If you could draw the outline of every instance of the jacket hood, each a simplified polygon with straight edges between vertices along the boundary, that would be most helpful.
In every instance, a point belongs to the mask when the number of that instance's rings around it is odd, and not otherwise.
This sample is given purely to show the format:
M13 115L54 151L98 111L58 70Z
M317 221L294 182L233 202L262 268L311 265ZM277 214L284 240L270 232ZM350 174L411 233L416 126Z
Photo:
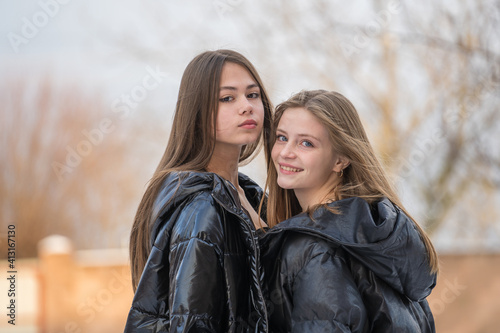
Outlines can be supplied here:
M237 214L241 213L241 206L238 201L238 192L232 183L214 173L208 172L181 171L179 172L171 172L166 178L157 196L153 207L152 218L154 222L151 231L151 242L154 242L157 234L163 226L164 216L172 214L179 206L184 204L193 196L201 192L208 191L220 203L228 210ZM239 186L244 189L248 199L252 205L257 206L262 196L262 189L246 175L239 173L238 178Z
M392 287L412 300L419 301L429 295L436 282L437 275L431 272L427 251L418 231L413 222L398 208L385 198L378 202L370 205L363 199L355 197L329 203L328 206L337 208L341 214L334 214L322 206L313 213L312 220L307 213L303 213L282 222L268 231L263 240L264 244L274 238L273 234L284 234L283 231L294 231L312 235L342 246L346 251L375 273L381 279Z

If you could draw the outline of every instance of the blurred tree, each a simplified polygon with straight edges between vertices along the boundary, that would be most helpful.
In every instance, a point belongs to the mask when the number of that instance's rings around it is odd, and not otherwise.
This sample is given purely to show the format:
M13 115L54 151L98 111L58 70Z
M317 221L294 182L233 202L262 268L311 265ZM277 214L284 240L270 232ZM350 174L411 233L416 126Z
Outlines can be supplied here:
M144 126L144 121L133 123L122 120L106 106L98 94L89 94L74 86L59 88L47 77L37 82L33 79L30 84L26 79L5 79L0 93L2 102L0 127L1 139L0 160L1 166L0 187L0 213L2 228L1 233L6 234L8 224L16 224L17 257L36 256L38 240L51 234L60 234L70 237L77 248L110 247L124 246L123 241L127 239L141 191L147 179L139 172L144 152L139 148L140 140L154 133L154 126ZM6 256L6 252L2 252L0 256Z
M358 108L374 146L399 187L406 206L436 238L444 231L461 239L473 239L471 245L481 247L484 239L496 239L497 249L500 236L499 209L495 208L500 201L500 151L495 147L500 138L500 115L497 111L500 86L500 5L498 1L465 1L458 3L424 1L416 4L391 0L341 2L321 0L314 1L293 0L269 2L232 1L192 2L185 6L164 2L141 4L141 11L151 13L139 28L132 25L120 35L97 25L92 25L108 45L115 45L128 56L155 64L179 77L188 60L200 50L236 46L256 64L275 103L279 102L300 89L332 89L345 94ZM127 161L120 162L121 157L137 156L141 151L128 146L134 140L122 139L127 128L132 134L141 125L111 119L117 128L70 172L64 172L64 183L60 184L52 162L64 163L68 155L68 147L75 149L85 137L82 131L96 128L104 118L101 111L91 115L85 103L96 100L68 90L62 99L54 91L35 93L24 84L13 82L2 94L17 90L2 107L9 122L2 123L6 149L1 151L2 172L2 224L19 219L10 208L14 201L3 198L14 192L14 182L31 173L26 164L29 147L49 143L47 138L30 146L27 141L41 136L26 122L38 107L25 105L26 96L37 97L41 106L47 98L56 102L47 104L47 117L36 113L33 123L48 123L43 126L65 134L52 140L52 154L40 154L37 172L50 176L51 203L66 197L65 191L83 193L67 200L62 211L54 210L51 221L74 220L76 208L94 214L89 221L106 221L97 212L99 207L111 207L98 196L91 200L84 194L94 183L73 185L72 181L91 177L96 166L103 167L95 181L101 185L111 181L127 183L141 175L143 182L130 195L138 199L151 172L142 171L131 177ZM42 205L49 200L43 190L32 202ZM119 216L113 211L110 223L118 224ZM53 108L64 109L64 122ZM225 43L227 35L236 40L237 44ZM186 15L197 14L197 20L185 20ZM141 117L145 121L156 122L161 118ZM82 216L81 223L88 223L90 215ZM70 108L62 107L62 100L69 101ZM12 116L18 110L25 110L24 115ZM20 156L14 164L13 151ZM129 222L121 234L128 234ZM63 226L74 228L72 224L67 222ZM70 129L69 123L78 124Z
M369 4L361 2L348 5L337 1L293 1L269 2L261 11L261 15L248 15L252 5L244 2L233 14L240 20L245 20L244 31L253 48L260 50L261 61L270 64L266 69L267 76L275 77L275 86L283 85L300 76L305 90L310 87L337 90L346 94L358 108L382 160L395 179L410 210L415 212L429 233L433 234L448 221L452 220L455 232L459 229L475 235L475 246L480 246L485 234L495 231L500 238L497 203L500 198L500 151L496 146L500 139L500 114L498 110L498 99L500 95L500 3L496 1L471 1L456 3L427 2L415 4L403 4L398 1L379 1Z

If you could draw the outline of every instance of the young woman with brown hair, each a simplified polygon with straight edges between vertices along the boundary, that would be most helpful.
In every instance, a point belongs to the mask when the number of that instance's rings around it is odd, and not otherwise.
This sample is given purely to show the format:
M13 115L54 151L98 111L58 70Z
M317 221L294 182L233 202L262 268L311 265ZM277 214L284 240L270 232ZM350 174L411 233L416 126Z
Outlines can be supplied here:
M148 186L137 211L130 238L130 255L133 287L135 294L124 332L267 332L267 315L261 285L260 251L258 245L257 230L266 225L256 211L263 194L259 186L247 177L238 173L238 165L251 159L263 139L269 135L272 107L261 80L253 65L239 53L227 50L202 52L189 63L182 77L171 133L165 152Z
M432 244L425 232L407 213L390 183L370 144L354 106L340 93L316 90L300 92L277 106L270 146L274 145L268 165L268 177L266 185L269 189L267 216L270 229L262 239L262 257L271 305L270 312L270 332L434 332L433 318L425 298L435 285L438 266L437 256Z

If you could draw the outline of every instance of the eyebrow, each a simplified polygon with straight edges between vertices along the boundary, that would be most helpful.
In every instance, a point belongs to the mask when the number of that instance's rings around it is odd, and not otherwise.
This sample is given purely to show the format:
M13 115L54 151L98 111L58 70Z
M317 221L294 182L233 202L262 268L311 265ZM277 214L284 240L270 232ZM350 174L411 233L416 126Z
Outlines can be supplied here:
M312 138L319 142L321 142L321 140L314 136L309 134L298 134L299 137L307 137ZM288 134L287 132L279 128L275 131L280 132L284 134Z
M236 87L230 86L223 86L218 90L231 90L236 91L237 89ZM246 90L254 88L258 88L260 87L256 84L251 84L246 87Z

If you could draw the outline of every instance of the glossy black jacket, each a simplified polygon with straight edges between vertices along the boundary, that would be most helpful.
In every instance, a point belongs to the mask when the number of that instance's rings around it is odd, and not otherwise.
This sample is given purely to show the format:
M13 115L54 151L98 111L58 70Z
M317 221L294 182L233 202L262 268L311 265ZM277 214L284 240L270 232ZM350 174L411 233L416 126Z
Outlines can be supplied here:
M158 195L152 215L157 217L151 232L152 249L136 291L124 332L267 332L267 315L261 286L262 282L258 236L251 220L241 207L236 189L231 183L213 173L195 172L170 173ZM250 203L257 209L262 193L261 188L246 176L239 174L239 185L243 188Z
M436 282L436 274L431 274L426 249L414 225L406 215L386 199L372 205L359 198L350 198L328 204L340 210L340 214L335 214L324 208L316 209L311 218L304 213L283 222L268 231L261 241L262 258L268 289L266 293L271 301L269 311L269 332L434 332L434 321L426 299Z

